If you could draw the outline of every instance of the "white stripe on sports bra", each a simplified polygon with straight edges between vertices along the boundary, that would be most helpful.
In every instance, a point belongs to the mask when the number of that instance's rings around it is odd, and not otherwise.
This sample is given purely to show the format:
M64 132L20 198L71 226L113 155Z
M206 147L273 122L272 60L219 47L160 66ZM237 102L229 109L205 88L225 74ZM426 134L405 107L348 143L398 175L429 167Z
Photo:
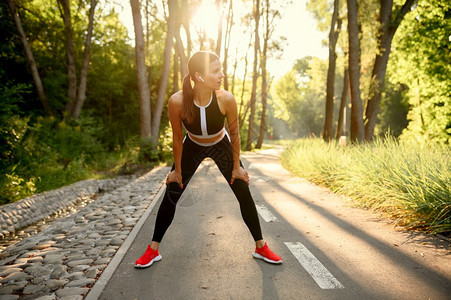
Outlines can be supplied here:
M206 117L206 108L211 104L213 97L213 92L212 92L210 100L208 104L204 106L202 106L198 105L195 101L193 101L196 106L199 107L200 111L200 123L201 127L202 137L205 138L214 137L208 135Z
M216 137L222 134L223 134L224 129L225 131L224 126L220 131L214 134L208 135L209 134L205 135L197 135L192 133L187 130L187 131L191 137L194 137L200 139L207 139Z
M214 145L218 143L222 140L224 136L228 136L227 137L230 143L230 137L227 131L223 129L222 132L222 137L217 140L213 142L209 143L202 143L198 142L193 139L190 138L190 140L194 142L196 144L202 146L210 146ZM185 136L183 140L183 144L185 141L187 136ZM189 138L189 134L190 134L189 132L188 136Z

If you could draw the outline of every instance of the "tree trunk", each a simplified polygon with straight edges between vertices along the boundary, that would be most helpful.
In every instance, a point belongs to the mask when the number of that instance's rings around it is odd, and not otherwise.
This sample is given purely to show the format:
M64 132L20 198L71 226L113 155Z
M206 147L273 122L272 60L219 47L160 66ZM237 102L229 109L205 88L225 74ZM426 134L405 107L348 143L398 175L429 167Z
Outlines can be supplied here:
M137 80L140 104L140 135L144 142L149 142L151 138L151 120L150 97L150 92L149 85L147 80L145 58L146 58L143 28L141 21L141 15L140 11L139 0L130 0L132 12L135 34L135 46L136 64Z
M411 8L415 0L407 0L396 16L394 20L392 20L392 10L393 0L381 0L380 3L381 8L379 17L380 27L378 45L379 46L373 67L372 74L365 114L365 140L370 141L373 139L374 129L377 122L377 117L379 110L383 86L392 43L393 37L401 21L405 15Z
M235 89L235 85L236 73L238 65L238 55L235 56L235 61L233 67L233 71L231 84L232 88L231 87L231 92L234 96L235 92L234 94Z
M229 8L227 16L226 29L224 41L224 57L223 61L224 79L224 88L225 90L229 90L228 71L228 53L230 44L231 36L231 31L233 24L233 0L229 0L230 2Z
M348 8L348 23L349 45L349 70L350 90L352 107L351 105L351 142L360 142L364 140L364 126L362 114L362 104L360 92L360 45L358 33L359 33L359 29L357 13L357 4L356 0L347 0Z
M183 27L186 33L187 39L187 57L191 57L192 49L193 48L192 43L191 35L190 31L190 27L189 23L185 22L183 24Z
M255 37L254 52L253 75L253 81L251 97L250 101L250 105L251 111L249 117L249 124L247 141L246 150L250 151L252 147L253 133L254 128L255 108L256 96L257 84L257 80L259 75L257 66L258 66L259 41L259 31L258 33L260 14L260 0L256 0L255 5L254 13L255 25Z
M244 96L246 84L246 80L248 71L248 54L250 49L252 45L252 36L251 34L250 40L247 51L246 50L245 63L245 68L243 78L241 95L240 100L240 104L238 116L239 116L239 127L240 131L241 131L244 121L246 117L250 102L248 103L244 112L243 114Z
M340 107L338 117L336 132L335 138L338 142L339 138L343 135L346 135L345 120L346 113L345 113L348 95L349 83L349 74L348 69L345 64L344 72L343 87L341 98Z
M86 96L87 76L89 67L90 53L92 41L92 34L93 30L94 16L95 8L99 0L91 0L91 5L89 13L89 20L87 34L85 43L85 47L82 65L82 68L80 74L80 81L79 85L77 101L73 110L73 114L72 115L74 119L78 118L81 112Z
M183 43L180 36L180 23L175 31L176 45L176 50L180 59L181 73L181 79L183 80L184 77L188 74L187 65L187 59L184 48Z
M332 139L333 133L333 123L334 101L334 94L335 72L337 55L335 50L341 26L341 18L337 22L339 6L339 0L334 0L334 9L332 17L329 35L329 63L327 76L326 91L325 121L324 122L323 137L324 141L328 142Z
M180 20L182 19L183 11L181 11L181 8L176 1L174 10L176 15L172 17L174 18L176 24L173 26L175 26L174 35L176 41L175 46L175 50L180 61L179 62L181 77L181 81L188 74L187 65L187 60L188 60L186 55L185 50L182 39L181 38L180 31L182 27L182 23Z
M171 55L172 50L173 46L173 41L175 28L174 11L176 3L176 0L168 0L168 8L169 12L168 19L168 27L164 51L164 57L162 73L161 75L158 93L156 106L154 112L152 120L152 146L155 150L158 144L159 130L160 124L163 107L166 94L167 85L170 71Z
M73 31L71 19L70 4L69 0L58 0L62 7L61 15L63 19L65 31L65 41L67 60L68 84L68 102L66 106L66 119L69 119L72 115L76 99L76 88L77 82L75 62L75 49L73 37Z
M53 114L46 97L44 89L37 67L36 63L25 33L21 23L20 17L17 11L13 0L8 0L9 9L16 25L19 35L21 41L24 48L25 52L30 68L33 80L38 93L38 96L43 106L45 112L47 116L52 116Z
M172 92L173 94L177 92L179 89L179 76L178 78L180 68L179 67L179 62L178 51L175 51L173 57L173 85ZM176 47L177 50L177 45ZM175 43L177 44L177 42Z
M270 37L270 28L269 11L270 7L269 0L266 0L265 21L265 31L263 45L263 49L261 57L262 83L262 109L260 123L259 131L259 135L256 146L257 149L261 149L264 137L266 130L266 116L267 94L267 77L266 79L267 74L266 65L267 59L268 41Z
M146 57L146 62L150 62L151 60L151 55L149 50L151 27L151 20L150 22L151 15L149 9L149 2L152 2L152 0L146 0L145 3L145 11L146 17L145 15L146 23L145 41ZM149 65L146 65L147 77L149 88L152 84L152 71L150 63ZM152 101L150 101L150 109L152 112Z
M266 117L267 95L267 82L266 75L267 77L266 70L266 57L262 58L262 64L264 64L264 66L262 66L262 108L260 124L259 131L259 135L256 146L257 149L261 149L263 141L266 131Z
M219 16L218 27L218 33L216 45L216 49L215 53L219 56L221 55L222 39L223 24L222 23L222 15ZM216 5L219 11L220 7L220 0L216 0Z

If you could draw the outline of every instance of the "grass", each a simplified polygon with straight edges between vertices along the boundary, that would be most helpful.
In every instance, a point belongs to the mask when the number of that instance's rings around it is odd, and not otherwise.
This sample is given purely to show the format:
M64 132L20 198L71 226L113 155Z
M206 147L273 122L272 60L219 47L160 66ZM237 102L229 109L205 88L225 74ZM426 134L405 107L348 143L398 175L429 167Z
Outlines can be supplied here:
M450 150L449 146L429 145L421 145L405 143L400 143L391 137L383 139L377 139L374 143L342 147L335 142L328 144L319 139L302 139L291 143L282 155L282 165L296 175L307 179L312 182L329 188L336 193L348 196L360 207L370 208L386 213L400 224L412 229L421 229L433 233L451 233L451 169Z

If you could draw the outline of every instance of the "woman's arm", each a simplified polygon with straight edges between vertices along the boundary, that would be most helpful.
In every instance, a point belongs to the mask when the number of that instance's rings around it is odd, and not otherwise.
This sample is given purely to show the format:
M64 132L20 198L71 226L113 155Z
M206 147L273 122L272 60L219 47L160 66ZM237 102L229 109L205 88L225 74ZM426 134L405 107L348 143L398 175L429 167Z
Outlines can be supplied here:
M173 154L174 158L175 168L168 176L166 183L167 184L171 182L178 182L181 188L183 188L181 164L181 160L183 145L183 135L181 115L181 111L182 103L181 98L179 94L174 94L169 100L168 104L168 108L169 118L171 124L173 135Z
M231 142L233 158L233 168L231 182L232 185L236 178L242 179L244 181L249 185L249 179L248 174L240 165L240 143L239 126L237 109L237 105L235 99L231 93L225 92L226 94L224 95L225 101L224 101L229 131Z

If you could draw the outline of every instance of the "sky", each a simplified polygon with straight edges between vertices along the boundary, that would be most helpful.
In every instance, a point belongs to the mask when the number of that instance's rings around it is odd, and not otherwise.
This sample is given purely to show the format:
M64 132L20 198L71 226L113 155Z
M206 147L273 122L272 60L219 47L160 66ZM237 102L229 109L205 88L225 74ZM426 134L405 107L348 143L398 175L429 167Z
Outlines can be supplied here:
M295 61L306 56L315 56L324 59L328 59L328 51L327 47L322 47L322 40L327 39L328 32L321 32L316 29L317 23L313 16L306 9L306 0L294 0L292 4L288 6L285 10L281 12L282 16L276 29L274 34L286 36L288 45L285 48L281 59L276 61L270 61L268 68L276 78L282 76L291 69Z
M281 57L277 60L273 59L268 59L268 70L275 79L279 78L291 69L295 61L306 56L315 56L323 59L327 59L328 53L327 48L321 46L322 40L327 38L327 32L321 32L316 29L316 22L311 14L305 9L307 0L293 0L293 2L280 11L282 17L277 21L277 25L274 33L274 37L283 35L287 38ZM134 40L134 31L130 5L125 3L116 9L120 14L120 19L128 29L131 40ZM235 27L236 31L232 36L232 44L239 44L241 52L237 55L244 56L247 48L248 41L243 42L243 30ZM234 7L237 13L234 15L239 15L244 10L239 6L240 1L234 1ZM204 20L202 26L208 26L208 18ZM280 3L285 0L279 0L277 1L271 1L271 3ZM218 18L211 18L215 13L209 14L211 21ZM215 23L209 27L216 28ZM207 3L214 0L203 0ZM249 57L252 60L252 50ZM216 29L209 31L215 33ZM229 51L234 53L234 50Z

